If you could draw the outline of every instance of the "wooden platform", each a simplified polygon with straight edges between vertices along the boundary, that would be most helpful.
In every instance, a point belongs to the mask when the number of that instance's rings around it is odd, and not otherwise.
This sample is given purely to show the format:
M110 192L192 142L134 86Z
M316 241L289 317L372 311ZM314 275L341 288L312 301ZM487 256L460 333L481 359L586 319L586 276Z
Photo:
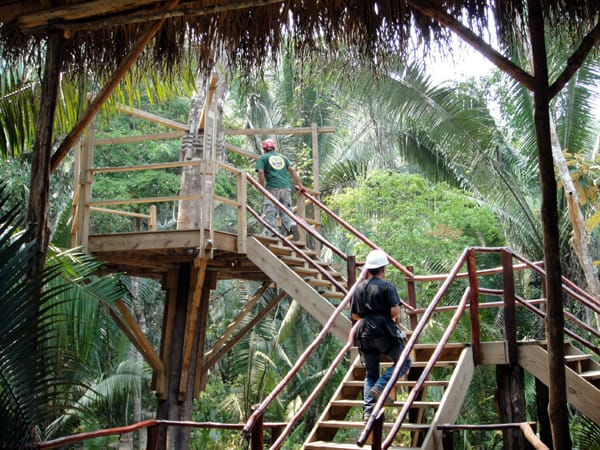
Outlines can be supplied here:
M200 230L190 230L148 231L140 232L90 235L88 242L88 252L104 262L108 272L121 272L133 276L160 279L164 277L168 271L177 269L178 265L185 263L193 263L196 259L200 259L198 242L200 235ZM237 253L237 234L215 231L213 235L212 258L208 260L208 271L218 272L217 279L242 279L260 281L265 281L269 279L262 271L243 254Z

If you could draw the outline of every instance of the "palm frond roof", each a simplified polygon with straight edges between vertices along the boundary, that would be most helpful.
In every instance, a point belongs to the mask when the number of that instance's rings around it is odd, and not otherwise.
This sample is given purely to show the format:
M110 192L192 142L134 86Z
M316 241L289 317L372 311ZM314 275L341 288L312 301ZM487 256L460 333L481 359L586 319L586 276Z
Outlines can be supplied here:
M314 48L325 48L332 56L342 48L364 58L376 67L385 64L387 54L403 54L416 39L427 47L434 43L443 49L450 32L442 25L449 20L458 20L480 36L492 24L499 43L507 44L519 28L515 24L526 24L528 12L523 0L258 0L27 0L0 0L0 55L7 60L19 57L40 57L47 35L52 31L61 32L65 39L63 48L67 68L84 65L102 72L114 69L125 55L146 32L150 24L164 18L163 24L148 46L142 63L157 65L172 70L192 54L203 68L211 67L217 55L223 54L231 61L247 68L260 67L272 57L273 52L287 36L294 36L297 50L308 51ZM596 0L543 0L540 5L548 26L568 30L568 36L581 36L598 22L600 14L600 2Z

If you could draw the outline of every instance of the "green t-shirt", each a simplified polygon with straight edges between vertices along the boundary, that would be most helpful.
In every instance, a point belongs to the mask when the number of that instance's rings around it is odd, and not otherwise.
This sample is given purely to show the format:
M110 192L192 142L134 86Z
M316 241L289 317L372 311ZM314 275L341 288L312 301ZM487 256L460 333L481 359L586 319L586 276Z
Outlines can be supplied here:
M265 153L258 158L256 162L256 171L263 170L265 175L266 184L265 188L291 188L290 178L288 168L291 164L287 157L274 151L270 151Z

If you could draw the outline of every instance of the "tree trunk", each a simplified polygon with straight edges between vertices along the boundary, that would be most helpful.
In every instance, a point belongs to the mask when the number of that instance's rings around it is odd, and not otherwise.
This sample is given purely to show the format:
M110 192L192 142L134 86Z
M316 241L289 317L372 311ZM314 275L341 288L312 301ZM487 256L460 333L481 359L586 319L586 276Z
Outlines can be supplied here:
M496 365L496 375L498 390L498 397L497 398L500 411L500 418L502 423L518 423L526 421L525 395L524 392L524 373L522 368L518 364ZM522 432L518 429L508 429L503 430L504 450L518 450L525 447L525 441Z
M188 118L189 132L184 135L180 154L180 161L186 161L203 160L204 151L203 146L203 129L199 131L199 124L203 109L203 104L205 100L206 91L200 87L197 94L192 97L190 107ZM201 216L202 206L202 200L183 200L179 202L177 225L177 229L200 229L202 222ZM189 166L182 169L182 173L180 191L180 195L184 196L202 193L202 183L201 168L197 166ZM202 85L198 81L196 85Z
M43 77L41 84L40 107L36 121L35 139L32 156L30 187L27 216L27 226L36 228L35 234L38 245L38 251L32 275L40 273L44 268L47 250L50 240L50 231L48 225L50 184L50 165L52 148L54 123L58 93L60 82L60 73L62 61L62 36L60 32L50 32L48 36Z
M585 276L586 281L589 292L596 298L600 298L600 281L597 270L594 266L589 246L590 237L585 226L585 220L581 211L579 197L568 168L566 160L562 152L554 124L551 127L552 151L555 165L558 175L562 182L568 207L569 215L573 230L572 245L574 249ZM600 315L595 313L596 328L600 328Z
M550 127L549 104L549 88L543 17L540 0L528 0L528 17L534 68L534 114L542 201L541 212L543 230L544 260L546 273L547 303L547 313L545 322L546 336L548 343L548 369L550 374L548 411L551 425L554 448L564 450L571 450L571 441L569 433L569 421L567 405L563 339L564 320L562 302L562 291L557 200L557 185L555 180Z
M170 347L165 349L165 364L167 372L167 394L165 400L159 400L156 417L159 420L174 420L189 421L192 417L193 400L192 396L197 357L192 358L184 394L180 401L180 385L188 304L188 299L190 295L190 281L192 268L190 264L180 264L177 274L177 282L174 313L173 332L169 341ZM159 433L159 450L181 450L190 448L190 428L182 427L161 427ZM192 355L196 354L197 347L192 350Z

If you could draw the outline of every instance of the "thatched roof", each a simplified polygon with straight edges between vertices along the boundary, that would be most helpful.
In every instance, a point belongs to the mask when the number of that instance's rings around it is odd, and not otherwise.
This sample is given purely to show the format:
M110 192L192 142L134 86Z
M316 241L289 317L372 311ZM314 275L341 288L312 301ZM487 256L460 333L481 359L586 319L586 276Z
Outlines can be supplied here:
M354 0L162 0L87 0L0 0L0 52L5 58L20 55L39 56L47 35L53 30L61 32L66 39L63 47L67 68L84 64L99 71L111 71L145 32L151 22L167 17L166 21L147 48L145 63L172 69L193 54L203 67L210 67L219 50L236 63L246 67L258 66L268 59L286 36L293 35L299 49L326 48L331 54L342 48L364 57L376 66L385 62L385 55L403 53L415 39L425 44L443 44L450 33L440 24L447 20L459 19L480 36L489 22L495 24L501 42L506 43L514 24L524 23L528 19L524 0L380 0L376 1ZM589 31L600 15L600 0L543 0L541 6L548 25L572 32Z

